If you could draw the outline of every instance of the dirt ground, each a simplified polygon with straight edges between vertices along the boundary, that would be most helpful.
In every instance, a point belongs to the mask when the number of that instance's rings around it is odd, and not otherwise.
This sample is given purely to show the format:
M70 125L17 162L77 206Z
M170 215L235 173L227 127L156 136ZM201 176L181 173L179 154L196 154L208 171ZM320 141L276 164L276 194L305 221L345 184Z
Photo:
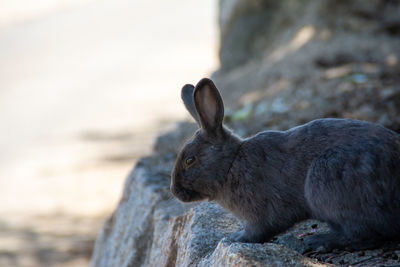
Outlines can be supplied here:
M0 266L88 266L93 243L104 220L115 207L120 195L124 180L138 158L150 152L154 139L158 134L171 128L175 122L187 116L178 100L180 88L184 83L195 82L202 76L206 76L216 68L216 1L156 1L66 0L58 1L42 0L33 5L28 0L0 1L0 130L2 135L0 145Z

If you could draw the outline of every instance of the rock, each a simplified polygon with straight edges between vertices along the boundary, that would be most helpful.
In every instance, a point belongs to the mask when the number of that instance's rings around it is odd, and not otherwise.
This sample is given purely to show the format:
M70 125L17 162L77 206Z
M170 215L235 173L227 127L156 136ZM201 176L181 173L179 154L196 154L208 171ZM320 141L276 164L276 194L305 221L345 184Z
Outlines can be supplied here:
M291 0L274 1L266 0L220 0L221 57L221 68L213 76L224 98L227 109L227 124L241 135L250 135L265 129L283 130L314 119L324 117L346 117L378 122L400 133L400 49L398 14L400 2L379 0L364 1L306 0L301 1ZM340 265L369 266L398 264L400 250L398 246L387 248L388 254L373 250L363 252L337 251L329 253L308 252L301 240L304 236L326 231L327 227L322 222L310 221L302 222L277 237L272 243L256 244L232 243L227 236L241 228L237 220L214 203L204 203L185 205L173 199L169 191L170 174L178 149L185 139L193 133L196 128L194 124L182 123L176 130L158 139L152 156L141 160L127 179L122 198L116 210L104 226L97 240L91 262L92 266L313 266L331 263Z
M127 179L123 196L115 212L105 224L97 240L90 266L102 267L121 266L224 266L317 266L316 261L305 257L296 252L281 245L269 243L257 244L233 243L227 239L231 233L240 229L239 221L214 203L202 203L185 205L172 198L168 189L170 180L166 176L154 171L152 167L155 162L161 160L153 157L141 161Z
M106 222L97 240L91 262L91 266L140 266L145 262L148 248L152 246L153 213L156 207L160 202L168 198L167 192L168 186L168 179L161 175L151 172L146 167L140 166L144 163L140 163L128 177L125 186L122 198L116 210Z
M226 238L219 242L217 247L210 256L202 260L198 266L206 267L213 266L211 267L228 266L281 266L327 266L323 264L319 264L314 260L305 257L293 251L288 249L283 246L271 243L259 244L233 243L229 242Z
M275 6L277 1L253 0L248 1L238 0L220 0L219 21L222 43L221 41L220 58L221 62L224 69L231 69L238 65L247 61L252 55L254 49L255 49L253 41L255 35L264 27L265 23L271 15L273 8L269 9L268 6Z
M170 171L173 159L160 152L167 151L186 137L188 124L182 124L181 128L160 138L155 147L162 150L156 150L152 156L141 160L127 179L121 200L116 210L106 222L96 242L90 266L102 267L125 266L216 266L325 266L326 261L338 264L342 261L350 264L359 262L392 264L400 254L400 248L396 247L389 249L387 254L380 254L375 250L367 251L362 256L357 252L308 254L307 249L302 241L302 237L312 234L327 232L327 226L321 222L310 220L302 222L286 232L276 237L273 243L251 244L233 242L229 240L230 234L241 229L240 224L237 219L216 204L207 202L190 204L183 204L173 198L169 191L169 176L165 174Z
M154 242L149 252L149 256L144 266L197 266L204 257L214 250L217 245L219 240L229 233L229 229L237 223L235 219L220 208L215 204L203 203L193 206L189 209L180 208L180 214L170 212L171 208L177 210L176 206L182 206L182 204L174 200L164 204L155 214L155 228L153 237ZM171 219L162 221L159 220L160 216L165 216L166 212Z
M382 0L342 2L332 0L314 1L243 1L221 1L220 17L221 33L221 68L213 76L227 104L233 111L242 109L246 105L253 104L257 109L245 120L232 121L231 127L237 129L245 129L246 134L253 134L264 129L287 129L314 119L324 117L347 117L380 123L389 128L400 132L400 100L397 96L400 89L400 63L400 40L396 26L400 2L386 1ZM264 14L254 26L245 18L252 17L256 13ZM360 106L368 106L372 112L360 112ZM244 34L240 34L242 27L250 30Z

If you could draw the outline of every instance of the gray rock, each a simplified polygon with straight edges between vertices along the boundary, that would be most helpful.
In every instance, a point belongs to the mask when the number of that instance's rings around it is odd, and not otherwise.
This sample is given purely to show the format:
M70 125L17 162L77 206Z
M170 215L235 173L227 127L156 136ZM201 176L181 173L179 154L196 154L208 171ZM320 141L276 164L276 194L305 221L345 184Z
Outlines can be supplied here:
M220 0L219 17L219 21L221 37L221 43L220 56L221 64L224 69L229 70L238 65L245 63L254 53L255 48L254 37L263 30L272 16L272 12L276 9L275 6L279 6L279 1L253 0L249 0L245 1L241 0Z
M222 1L220 13L221 37L221 69L215 73L213 77L227 104L234 112L249 104L255 106L255 112L245 120L231 122L231 128L242 129L248 134L267 129L286 129L317 118L326 117L347 117L380 123L393 130L400 131L400 86L400 33L398 23L388 23L400 7L400 2L389 2L382 0L366 1L336 1L332 0L310 1L306 0L298 1L287 0L279 1ZM259 19L254 25L245 18ZM263 12L264 17L255 15ZM249 29L244 34L242 29Z
M211 255L200 262L199 266L206 267L211 266L215 267L224 266L288 266L326 266L325 264L319 264L314 260L304 257L299 254L280 245L271 243L259 244L232 243L226 239L224 239L219 242L217 247Z
M204 203L185 205L172 198L168 192L168 178L158 175L151 170L152 163L146 161L139 164L128 178L123 196L116 211L105 224L102 231L97 240L91 262L91 266L196 266L314 266L316 262L280 245L270 243L258 244L232 243L227 237L233 232L239 230L240 226L237 220L215 203Z
M301 240L303 236L327 231L326 225L320 222L311 220L302 222L286 232L279 235L273 243L256 244L234 243L229 240L230 234L241 229L238 220L214 203L207 202L190 204L183 204L172 198L169 192L169 178L165 173L171 164L159 151L155 151L154 156L142 160L127 179L122 199L114 213L106 222L96 242L90 266L102 267L125 266L256 266L325 266L325 261L337 264L351 264L359 262L367 265L394 264L399 257L400 252L398 248L385 249L385 254L379 250L366 251L362 255L357 252L309 253ZM166 142L165 138L169 137L170 144L176 143L184 134L185 130L178 131L160 138L160 142ZM165 149L160 143L157 147Z
M167 198L165 194L168 184L165 178L150 172L139 164L127 179L122 198L116 210L106 222L96 242L94 253L92 257L91 266L141 266L146 258L148 249L152 244L153 220L153 216L156 205Z
M379 0L364 1L306 0L220 0L221 69L213 76L231 112L227 112L227 123L237 132L243 135L249 135L264 129L286 129L316 118L327 117L347 117L378 122L394 130L400 131L400 51L399 24L396 16L400 7L400 2ZM169 175L180 144L194 131L196 125L183 123L174 131L159 138L153 156L141 160L126 181L124 192L118 207L105 224L97 240L91 262L92 266L304 266L332 263L338 265L369 266L398 264L400 249L396 247L359 252L342 251L329 253L308 252L301 241L302 237L327 230L326 224L314 221L303 222L277 237L274 243L256 244L233 243L229 241L229 234L241 228L238 221L214 203L205 203L185 205L173 199L169 192Z

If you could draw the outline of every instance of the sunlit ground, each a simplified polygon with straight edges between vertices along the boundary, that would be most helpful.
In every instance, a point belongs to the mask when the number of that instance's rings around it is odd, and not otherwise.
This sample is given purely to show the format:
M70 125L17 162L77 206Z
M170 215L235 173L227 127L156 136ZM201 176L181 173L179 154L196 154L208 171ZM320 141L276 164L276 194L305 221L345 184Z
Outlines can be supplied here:
M195 83L202 77L210 74L217 66L216 2L212 0L203 1L187 0L152 1L140 0L42 0L38 1L20 0L1 0L0 5L0 182L0 266L87 266L93 242L104 218L115 208L125 178L137 159L150 152L155 136L173 126L174 122L186 116L179 99L180 86L189 82Z

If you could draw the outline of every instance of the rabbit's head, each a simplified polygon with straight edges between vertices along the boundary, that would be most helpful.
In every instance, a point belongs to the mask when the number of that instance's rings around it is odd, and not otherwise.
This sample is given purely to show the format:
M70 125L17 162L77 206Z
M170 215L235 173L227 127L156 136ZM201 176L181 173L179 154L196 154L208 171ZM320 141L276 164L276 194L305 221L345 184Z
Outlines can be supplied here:
M178 154L172 174L171 183L171 191L175 197L184 202L188 202L215 199L225 183L227 174L234 160L239 147L241 140L223 126L224 108L222 99L217 89L212 81L205 78L200 81L195 87L192 85L185 85L182 89L181 95L185 106L191 115L199 125L199 129L195 133L184 146Z

